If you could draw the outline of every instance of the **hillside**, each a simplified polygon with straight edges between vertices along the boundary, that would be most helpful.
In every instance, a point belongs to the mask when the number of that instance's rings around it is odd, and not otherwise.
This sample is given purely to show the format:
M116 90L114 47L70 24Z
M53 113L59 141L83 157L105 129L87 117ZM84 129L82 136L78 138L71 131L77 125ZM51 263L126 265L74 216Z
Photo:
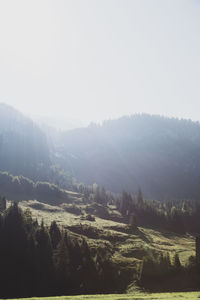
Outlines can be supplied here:
M52 221L56 221L58 225L75 233L89 238L89 242L94 246L107 245L105 246L112 249L113 257L113 261L125 270L136 267L140 269L140 266L142 258L151 252L155 254L170 252L171 259L176 252L177 252L183 265L187 263L188 258L192 255L195 255L195 244L194 237L189 234L182 235L149 228L139 227L138 230L132 231L127 224L99 217L98 206L96 205L96 210L92 210L95 217L95 221L88 221L85 217L89 208L91 209L93 205L85 204L74 205L74 212L69 205L62 204L58 206L52 206L33 200L31 201L23 201L19 203L20 207L24 210L28 208L31 210L32 216L40 222L44 220L45 224L50 225ZM114 212L114 213L118 214L116 208L111 206L110 209L110 214ZM80 209L75 210L75 207Z
M57 148L60 155L56 158L56 162L71 173L80 182L91 184L95 182L109 190L116 192L120 192L124 189L135 194L140 185L145 197L160 199L183 198L199 198L200 190L199 180L200 178L200 124L187 120L172 119L158 116L152 116L143 114L126 117L116 120L106 121L101 125L97 125L93 124L88 127L74 130L63 133Z
M178 233L162 229L162 226L153 227L149 218L149 226L143 227L132 223L128 224L124 223L124 217L113 203L102 204L95 202L97 190L93 197L85 198L85 193L80 193L60 190L55 186L45 183L34 183L25 178L13 176L3 173L2 178L11 183L7 191L16 189L13 195L17 194L22 196L24 191L29 191L29 200L13 204L9 202L6 209L3 198L0 196L0 236L3 247L1 256L10 261L11 257L16 268L11 264L6 276L0 276L6 285L3 291L6 295L22 297L30 293L29 288L35 289L34 296L94 293L103 293L124 292L131 293L141 291L179 291L196 290L199 286L199 266L195 263L197 256L195 249L195 235ZM19 272L20 261L24 260L24 255L27 262L34 272L27 278L26 273L26 266ZM145 206L150 216L156 207L146 206L146 202L138 202L142 217ZM18 282L13 290L8 294L8 284L10 277L13 286L14 281ZM8 269L6 261L0 259L4 270ZM37 278L39 284L33 287L32 278ZM28 282L25 292L20 282ZM50 205L48 197L52 195L53 205ZM182 223L179 217L177 223L178 228ZM32 254L37 264L32 264ZM32 200L36 196L40 201ZM9 248L9 255L4 255ZM40 279L44 284L40 285ZM187 212L182 213L188 216ZM32 186L32 196L30 191ZM11 201L14 196L10 196ZM30 187L25 190L24 187Z
M52 129L44 130L41 128L29 118L24 115L12 107L2 103L0 103L0 171L8 172L13 175L27 177L35 182L39 181L48 182L58 185L63 188L72 188L72 179L69 172L64 172L63 168L54 165L54 157L56 154L52 137L53 135L55 141L59 135L58 131Z
M44 177L44 169L48 167L50 163L50 155L46 137L42 131L28 118L13 108L7 105L1 103L0 106L0 171L8 171L15 175L23 175L33 179L40 178Z
M132 229L128 225L99 217L98 206L96 205L93 211L94 220L90 221L86 218L88 211L94 208L94 204L80 204L72 205L62 204L58 206L53 206L35 201L24 201L20 202L20 206L24 211L28 208L32 215L33 219L37 219L39 223L42 221L49 227L54 220L62 230L67 230L69 234L79 239L85 239L93 254L99 251L109 257L109 266L116 273L117 286L113 285L114 283L110 283L111 291L125 291L129 293L144 289L138 286L143 269L144 259L148 257L153 257L158 261L162 255L164 258L168 253L172 263L175 253L179 255L182 266L186 266L191 256L195 257L195 240L194 236L187 234L182 235L156 229L140 227ZM187 290L188 287L195 289L195 282L187 281L183 279L183 283L173 283L173 273L172 280L151 286L151 290L157 291L170 290ZM118 213L115 207L110 206L109 210L111 215Z
M115 193L120 193L123 189L135 194L140 186L145 197L159 200L172 199L199 199L200 189L200 124L187 120L182 120L142 114L125 117L115 120L106 121L101 125L92 124L86 128L75 129L70 131L61 132L48 128L48 132L44 131L29 119L11 107L0 103L0 171L7 171L14 175L22 175L36 181L46 181L56 184L65 189L73 189L73 184L82 182L87 185L98 184Z

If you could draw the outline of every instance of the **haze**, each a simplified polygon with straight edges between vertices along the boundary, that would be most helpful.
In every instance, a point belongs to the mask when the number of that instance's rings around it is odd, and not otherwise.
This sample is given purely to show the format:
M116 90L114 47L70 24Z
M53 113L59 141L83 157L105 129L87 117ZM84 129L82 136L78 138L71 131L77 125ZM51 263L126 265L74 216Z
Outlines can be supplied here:
M142 112L200 120L199 112L200 106L200 57L200 2L191 0L131 0L51 0L0 0L0 102L5 102L28 114L77 119L87 123Z

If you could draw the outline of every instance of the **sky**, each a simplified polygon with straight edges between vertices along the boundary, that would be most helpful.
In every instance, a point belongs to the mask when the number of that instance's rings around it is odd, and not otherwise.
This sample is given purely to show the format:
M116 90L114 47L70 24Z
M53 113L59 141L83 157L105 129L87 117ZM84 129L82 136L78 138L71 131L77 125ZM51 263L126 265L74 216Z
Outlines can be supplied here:
M27 114L79 120L85 123L96 122L142 112L195 120L200 120L200 0L16 0L0 0L0 101L11 105Z

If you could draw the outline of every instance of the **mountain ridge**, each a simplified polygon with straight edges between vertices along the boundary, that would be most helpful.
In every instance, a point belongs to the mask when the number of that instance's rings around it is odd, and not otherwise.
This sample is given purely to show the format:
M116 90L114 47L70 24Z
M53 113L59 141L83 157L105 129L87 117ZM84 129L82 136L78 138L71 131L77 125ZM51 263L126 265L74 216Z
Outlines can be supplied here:
M170 197L190 197L190 192L192 197L197 197L199 192L195 194L195 190L200 178L200 123L189 120L179 119L142 114L129 117L124 117L117 120L106 121L101 125L92 125L86 128L73 130L62 135L62 143L63 150L62 154L65 159L62 164L71 171L74 176L87 184L91 184L95 182L115 192L120 192L123 188L131 192L135 193L139 186L141 186L146 196L159 198ZM174 192L170 195L167 184L161 183L161 179L169 182L171 187L173 186ZM180 193L181 185L184 188L188 181L188 193ZM179 191L180 192L176 193L175 176ZM195 185L190 181L191 174Z
M8 171L15 175L23 175L32 178L37 178L38 174L38 169L43 165L48 166L50 162L50 156L46 136L32 120L25 116L17 110L8 105L0 103L0 171Z
M120 193L123 189L135 194L140 186L145 197L161 200L168 199L199 199L200 191L200 123L189 120L165 117L157 115L139 114L122 117L118 119L105 121L101 124L91 124L87 127L79 128L64 132L56 132L48 136L31 120L11 107L0 103L0 170L9 172L14 175L23 175L33 180L48 181L58 184L60 179L55 177L58 172L69 172L79 182L89 185L96 183L115 193ZM48 176L53 172L51 166L58 171L54 175ZM66 177L62 179L63 185Z

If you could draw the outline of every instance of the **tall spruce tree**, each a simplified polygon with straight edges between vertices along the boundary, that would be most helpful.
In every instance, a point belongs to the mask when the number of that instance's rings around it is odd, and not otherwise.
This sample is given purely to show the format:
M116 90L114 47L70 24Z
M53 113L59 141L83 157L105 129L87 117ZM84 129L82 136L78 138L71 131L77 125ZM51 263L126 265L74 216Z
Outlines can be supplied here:
M54 262L56 274L56 279L57 293L60 295L64 294L69 293L69 287L70 283L69 279L70 273L70 269L69 265L70 263L69 252L66 243L66 239L64 235L63 235L57 246L55 251L54 252Z
M59 227L58 227L56 222L54 221L53 221L50 226L50 230L49 231L51 239L52 247L54 249L56 249L57 246L61 240L61 233Z
M2 212L6 210L6 198L5 197L0 195L0 212Z
M198 236L200 235L196 236L195 242L196 250L196 262L199 266L200 262L200 236Z

